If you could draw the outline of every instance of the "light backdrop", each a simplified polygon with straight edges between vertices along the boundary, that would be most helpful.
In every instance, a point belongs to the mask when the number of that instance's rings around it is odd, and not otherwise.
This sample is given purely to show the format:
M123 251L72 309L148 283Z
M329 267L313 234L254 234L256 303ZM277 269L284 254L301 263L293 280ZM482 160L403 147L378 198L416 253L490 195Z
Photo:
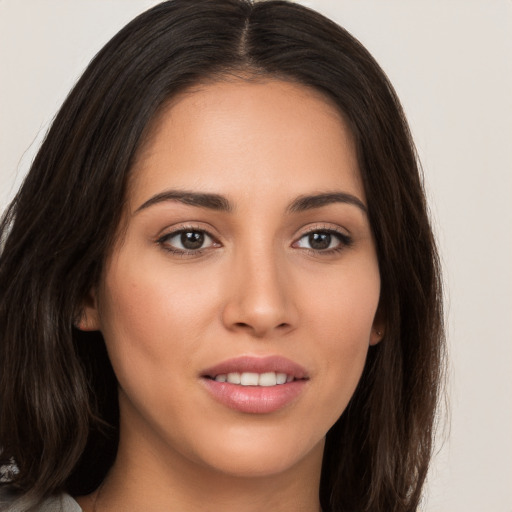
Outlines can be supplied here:
M423 512L512 512L512 208L509 201L512 194L512 2L508 0L310 0L303 3L330 16L360 39L378 60L394 84L408 115L425 171L425 179L444 264L450 361L448 399L451 422L439 435L438 452L430 472ZM143 0L0 0L0 210L4 209L18 187L55 112L78 76L98 49L132 17L158 1Z

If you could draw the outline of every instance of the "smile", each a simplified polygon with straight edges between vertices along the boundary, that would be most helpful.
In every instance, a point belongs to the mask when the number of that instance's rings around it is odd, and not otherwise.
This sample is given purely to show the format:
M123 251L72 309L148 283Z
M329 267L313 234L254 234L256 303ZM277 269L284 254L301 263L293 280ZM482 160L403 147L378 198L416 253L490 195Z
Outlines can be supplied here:
M226 407L240 412L252 414L266 414L278 411L294 403L308 387L309 376L303 367L286 358L279 356L259 357L243 356L225 361L201 373L202 381L211 397L217 402Z
M259 386L268 387L285 384L291 382L295 379L293 375L288 375L285 373L277 373L272 371L263 373L247 372L240 373L238 372L233 372L226 374L220 374L215 376L214 380L218 382L227 382L233 384L244 386Z

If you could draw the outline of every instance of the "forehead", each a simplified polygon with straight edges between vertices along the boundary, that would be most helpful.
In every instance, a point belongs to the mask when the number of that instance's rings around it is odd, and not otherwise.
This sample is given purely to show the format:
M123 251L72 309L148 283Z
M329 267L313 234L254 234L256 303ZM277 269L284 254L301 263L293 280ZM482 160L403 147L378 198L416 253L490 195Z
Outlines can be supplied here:
M364 201L364 192L360 176L352 134L342 114L333 102L316 90L300 84L277 80L256 81L232 80L196 86L174 97L153 120L145 142L138 154L132 172L128 198L133 207L166 188L193 190L237 196L264 194L270 190L287 192L291 195L342 189L358 196Z

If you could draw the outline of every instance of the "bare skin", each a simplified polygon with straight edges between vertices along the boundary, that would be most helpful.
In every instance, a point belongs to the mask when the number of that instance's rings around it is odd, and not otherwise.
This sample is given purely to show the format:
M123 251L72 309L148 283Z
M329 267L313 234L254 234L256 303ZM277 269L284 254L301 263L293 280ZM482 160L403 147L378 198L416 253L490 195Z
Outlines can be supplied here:
M369 346L380 341L383 327L377 313L380 289L378 264L352 137L341 115L326 98L303 86L281 81L249 82L239 80L203 85L174 99L154 123L153 130L134 167L121 234L108 259L100 288L93 290L84 310L81 329L102 331L119 384L121 423L119 453L99 493L77 499L85 512L101 511L259 512L266 509L279 512L320 511L318 493L325 434L346 408L361 375ZM267 399L255 399L255 411L234 399L228 405L216 396L218 389L241 390L241 384L218 384L224 375L209 375L207 370L242 356L256 362L269 357L285 359L304 371L291 383L263 390L273 400L285 387L295 390L270 410Z

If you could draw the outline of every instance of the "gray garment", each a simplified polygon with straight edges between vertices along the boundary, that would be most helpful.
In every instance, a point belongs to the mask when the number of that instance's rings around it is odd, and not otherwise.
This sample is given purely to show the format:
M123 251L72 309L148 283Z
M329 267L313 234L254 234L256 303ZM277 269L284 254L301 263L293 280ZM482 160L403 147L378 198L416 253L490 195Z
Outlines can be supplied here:
M8 487L0 486L0 512L83 512L81 508L73 498L67 494L62 494L50 497L38 505L34 505L18 494L13 492Z

